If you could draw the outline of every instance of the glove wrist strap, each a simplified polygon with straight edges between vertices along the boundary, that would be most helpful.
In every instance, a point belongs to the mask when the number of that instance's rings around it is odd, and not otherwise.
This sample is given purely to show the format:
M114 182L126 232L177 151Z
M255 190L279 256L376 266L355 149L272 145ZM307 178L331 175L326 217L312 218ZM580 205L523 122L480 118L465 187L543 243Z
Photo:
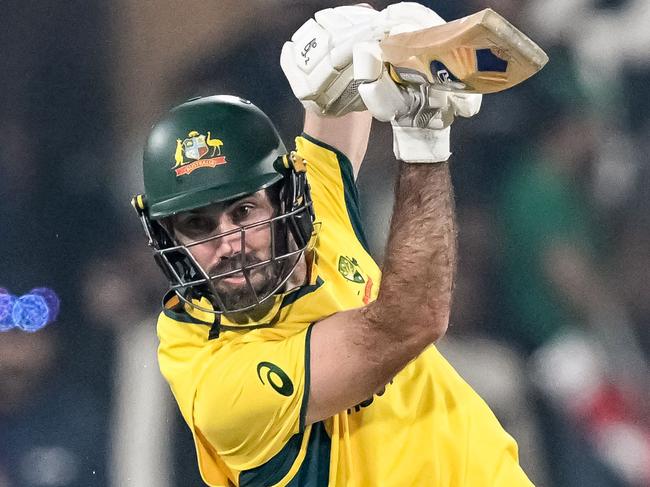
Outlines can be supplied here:
M408 163L433 163L444 162L448 160L451 154L450 149L450 126L440 130L412 127L404 127L393 124L393 146L395 157L398 159Z

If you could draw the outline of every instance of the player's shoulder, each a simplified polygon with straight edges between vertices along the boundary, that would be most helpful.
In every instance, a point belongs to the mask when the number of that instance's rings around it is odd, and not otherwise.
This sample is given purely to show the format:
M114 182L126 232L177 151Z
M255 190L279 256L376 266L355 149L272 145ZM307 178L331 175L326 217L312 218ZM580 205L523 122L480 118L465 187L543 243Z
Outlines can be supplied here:
M174 291L170 291L163 296L162 307L157 319L157 332L161 347L170 346L177 346L182 343L196 347L218 336L218 327L215 322L215 315L188 306L178 297Z
M329 183L336 181L346 186L354 186L354 173L352 163L346 155L335 147L305 133L295 138L296 154L306 162L306 168L308 176L312 178L317 177L327 178Z
M304 160L316 219L316 225L321 234L331 234L334 242L349 242L353 245L358 241L367 252L368 246L362 223L358 193L355 182L353 167L347 156L337 149L306 134L296 137L296 154Z
M304 132L295 138L296 150L301 154L315 158L327 158L340 160L351 164L349 159L345 154L335 147L322 141Z

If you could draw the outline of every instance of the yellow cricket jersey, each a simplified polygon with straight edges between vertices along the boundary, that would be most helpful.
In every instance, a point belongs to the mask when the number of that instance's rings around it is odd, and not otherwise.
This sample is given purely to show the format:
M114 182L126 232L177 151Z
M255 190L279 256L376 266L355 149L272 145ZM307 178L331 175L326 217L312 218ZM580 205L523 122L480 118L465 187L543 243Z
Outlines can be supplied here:
M318 229L309 284L278 297L275 307L260 323L268 326L251 330L227 330L214 334L213 315L182 304L173 294L168 296L158 322L160 367L193 434L202 478L211 486L290 486L385 487L400 486L473 487L492 486L515 487L532 485L518 464L516 444L500 425L488 407L460 377L432 345L393 379L379 394L324 421L304 426L309 388L309 340L312 323L339 311L361 306L376 298L381 272L367 251L361 228L351 164L342 153L305 135L296 139L298 154L305 158Z

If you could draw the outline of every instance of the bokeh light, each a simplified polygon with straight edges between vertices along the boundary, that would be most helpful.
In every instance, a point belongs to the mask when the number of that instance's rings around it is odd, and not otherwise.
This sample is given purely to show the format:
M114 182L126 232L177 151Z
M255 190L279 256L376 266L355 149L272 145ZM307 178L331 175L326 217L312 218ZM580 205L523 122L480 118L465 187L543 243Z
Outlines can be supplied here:
M3 289L0 289L0 332L8 330L13 328L14 324L12 316L12 312L16 298L16 297L10 294Z
M54 291L48 288L42 287L32 289L29 293L19 297L10 294L8 290L4 288L0 288L0 333L15 328L31 333L37 331L53 321L57 318L60 307L60 302L58 297Z
M54 291L48 288L44 287L39 287L31 290L29 294L37 295L43 298L47 306L48 310L48 317L47 321L51 323L51 322L55 321L58 315L60 307L60 301L58 297Z
M41 296L33 294L27 294L20 297L14 304L12 311L13 324L18 328L28 332L34 332L40 329L47 324L48 320L49 310L45 301Z

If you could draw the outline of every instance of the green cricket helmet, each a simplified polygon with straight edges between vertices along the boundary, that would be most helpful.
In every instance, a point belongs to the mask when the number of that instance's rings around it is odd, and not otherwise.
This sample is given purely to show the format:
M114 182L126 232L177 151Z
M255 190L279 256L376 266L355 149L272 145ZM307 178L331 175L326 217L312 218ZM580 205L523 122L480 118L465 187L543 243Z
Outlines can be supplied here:
M283 289L310 241L313 230L313 209L304 167L298 156L288 154L277 131L268 117L250 101L234 96L221 95L192 99L174 108L153 127L145 147L143 161L144 193L133 198L132 203L140 218L157 262L170 282L170 286L182 300L202 310L218 314L239 312L252 309ZM266 188L273 191L277 208L272 218L182 245L175 236L167 217L213 204L237 200ZM209 274L196 260L191 252L193 246L231 236L234 232L241 240L241 251L224 272ZM246 232L266 227L271 234L269 255L262 260L246 254ZM244 275L246 291L238 290L236 303L230 298L221 281L236 274ZM253 285L251 275L256 269L265 271L266 279L263 287ZM211 301L211 309L198 306L194 300L204 297Z

